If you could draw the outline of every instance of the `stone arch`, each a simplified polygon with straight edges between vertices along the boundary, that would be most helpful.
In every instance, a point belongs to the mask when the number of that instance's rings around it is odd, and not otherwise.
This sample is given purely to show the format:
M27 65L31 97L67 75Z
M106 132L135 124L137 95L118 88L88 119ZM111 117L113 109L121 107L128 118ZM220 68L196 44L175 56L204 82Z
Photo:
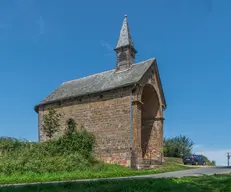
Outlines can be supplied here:
M147 84L143 87L142 91L141 98L142 105L141 114L141 141L142 157L145 158L151 158L150 155L152 156L149 151L157 150L159 149L155 149L159 147L155 144L159 142L154 140L158 139L157 138L157 134L155 126L155 122L156 118L162 116L161 105L160 99L156 90L151 84Z

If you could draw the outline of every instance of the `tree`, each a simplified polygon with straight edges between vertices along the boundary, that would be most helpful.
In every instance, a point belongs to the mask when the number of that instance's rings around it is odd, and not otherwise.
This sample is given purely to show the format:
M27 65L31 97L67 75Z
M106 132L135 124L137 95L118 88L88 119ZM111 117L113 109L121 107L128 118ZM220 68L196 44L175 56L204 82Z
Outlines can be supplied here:
M48 138L52 138L52 137L55 133L55 132L59 131L60 123L59 123L61 115L62 114L57 113L56 110L51 107L48 108L48 113L44 115L43 129L45 134Z
M194 142L189 138L185 136L180 135L173 138L166 139L165 137L164 142L164 155L168 157L180 157L191 154L192 148L194 144Z
M205 161L207 165L210 165L215 166L216 164L216 162L215 161L211 161L205 156L201 154L202 157Z

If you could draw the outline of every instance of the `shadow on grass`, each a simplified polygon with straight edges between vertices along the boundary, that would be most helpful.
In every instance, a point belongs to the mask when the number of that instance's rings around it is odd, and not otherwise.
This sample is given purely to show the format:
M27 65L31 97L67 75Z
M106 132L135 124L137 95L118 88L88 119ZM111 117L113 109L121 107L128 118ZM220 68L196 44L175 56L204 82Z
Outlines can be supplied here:
M86 192L133 192L131 191L140 192L149 192L153 191L158 192L170 192L172 191L177 192L181 192L185 191L190 192L203 192L222 191L226 192L231 191L231 175L217 175L215 176L188 177L177 179L173 178L169 179L138 179L114 181L99 181L80 183L51 184L37 185L32 186L16 187L4 187L0 188L0 192L30 192L34 191L45 192L75 192L77 191Z

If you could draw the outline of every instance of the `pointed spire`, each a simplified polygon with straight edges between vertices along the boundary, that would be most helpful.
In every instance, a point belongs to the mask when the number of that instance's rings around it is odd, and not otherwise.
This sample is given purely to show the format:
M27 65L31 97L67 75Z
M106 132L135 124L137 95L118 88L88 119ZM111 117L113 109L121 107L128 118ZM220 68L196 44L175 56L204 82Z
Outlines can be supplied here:
M130 45L131 46L134 48L134 47L130 33L128 25L127 16L128 15L125 15L122 26L120 33L120 34L117 45L115 49L119 49L118 48Z
M130 33L127 20L127 16L125 15L120 33L119 39L116 48L114 49L115 51L117 56L116 63L116 71L119 71L128 69L132 66L131 65L135 63L135 55L137 52L134 48L134 47Z

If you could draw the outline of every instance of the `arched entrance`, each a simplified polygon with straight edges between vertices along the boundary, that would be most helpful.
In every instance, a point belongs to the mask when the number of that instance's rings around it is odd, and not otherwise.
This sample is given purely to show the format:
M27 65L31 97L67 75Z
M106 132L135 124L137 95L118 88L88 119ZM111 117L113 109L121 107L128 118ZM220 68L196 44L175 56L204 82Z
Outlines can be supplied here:
M141 131L141 140L142 158L145 159L153 159L153 152L157 151L158 146L160 145L157 136L158 135L155 123L156 116L157 117L161 116L160 104L158 96L156 91L152 85L148 84L143 87L143 88L141 100L143 104L142 106L141 115L141 126L142 124Z

